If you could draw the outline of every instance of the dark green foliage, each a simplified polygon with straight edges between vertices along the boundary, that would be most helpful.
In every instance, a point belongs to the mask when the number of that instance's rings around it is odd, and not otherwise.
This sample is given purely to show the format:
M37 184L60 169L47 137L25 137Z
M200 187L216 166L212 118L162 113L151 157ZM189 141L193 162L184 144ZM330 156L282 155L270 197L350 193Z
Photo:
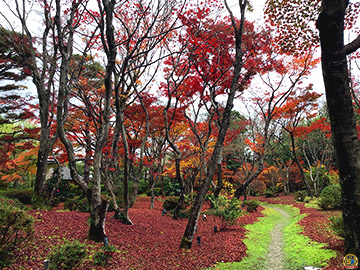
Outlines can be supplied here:
M61 202L65 202L65 201L74 197L75 196L82 196L83 194L81 190L78 185L76 185L67 180L62 180L58 186L56 188L54 193L54 197L59 199ZM57 175L58 173L56 169L55 171L51 177L48 181L46 185L47 187L47 193L49 196L58 181L58 177Z
M178 217L181 218L188 218L190 217L190 213L191 214L189 209L184 209L186 210L180 210L178 214Z
M247 207L247 211L250 212L257 211L257 208L260 204L258 200L248 200L250 201L245 201L244 203Z
M174 182L169 179L167 179L164 183L163 189L164 191L165 196L179 196L181 191L180 184L178 182Z
M83 198L79 197L77 209L81 212L88 212L90 211L88 201L86 198Z
M86 255L86 250L85 245L76 240L72 242L67 242L59 247L55 247L51 253L48 257L50 261L50 269L55 270L64 270L79 269L77 268L81 263Z
M5 197L2 195L0 195L0 203L10 204L11 205L22 210L27 211L28 209L28 207L16 199L12 199Z
M68 209L68 210L72 211L77 209L77 199L73 198L75 199L70 199L64 202L64 209Z
M138 187L138 194L144 194L147 190L148 184L144 179L140 179Z
M319 204L320 207L325 210L330 209L340 209L341 205L341 188L339 184L335 184L326 187L323 189L320 195Z
M271 189L266 189L265 193L264 191L264 195L267 199L268 198L276 197L276 193Z
M109 245L108 243L108 245L104 245L102 248L102 250L95 253L93 260L93 264L96 265L106 266L108 263L112 258L114 253L118 251L117 250L113 245Z
M32 207L34 209L51 209L51 206L49 205L47 200L42 197L35 194L34 194L31 201Z
M177 203L179 199L179 197L172 196L174 197L170 197L166 198L164 202L163 203L163 208L168 211L173 210L176 208Z
M302 202L304 201L304 200L308 195L306 191L304 190L300 190L302 191L297 191L294 195L295 200Z
M64 204L64 209L67 209L71 211L78 210L82 212L89 212L89 205L87 199L79 196L76 196L72 199L67 200Z
M343 237L345 236L344 231L344 225L343 218L340 214L340 216L331 216L330 219L331 224L330 225L332 229L335 233L337 235Z
M235 224L236 220L242 215L241 208L241 202L237 199L228 200L224 197L220 195L217 199L209 197L213 205L213 208L208 210L207 213L212 216L220 218L220 220L223 225L224 226L229 227Z
M8 261L8 257L12 251L16 248L23 242L31 237L34 231L33 226L33 217L29 215L24 211L19 209L12 205L0 199L0 265L6 265Z
M12 199L16 199L25 205L27 205L31 204L32 200L32 195L33 197L34 191L31 189L9 189L4 193L4 197L5 196Z
M161 189L160 187L156 187L155 189L154 187L154 193L155 197L157 197L161 195ZM146 191L146 195L149 196L151 196L151 189L150 189Z

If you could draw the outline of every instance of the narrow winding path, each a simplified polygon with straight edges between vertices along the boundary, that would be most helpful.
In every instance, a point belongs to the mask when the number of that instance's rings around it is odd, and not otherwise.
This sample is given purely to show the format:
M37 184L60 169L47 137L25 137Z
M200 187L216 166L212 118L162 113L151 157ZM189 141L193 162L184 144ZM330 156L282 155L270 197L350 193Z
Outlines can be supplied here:
M283 242L283 238L282 236L284 227L288 223L290 216L287 212L280 208L267 206L268 207L280 212L281 216L281 217L280 221L276 224L275 225L273 230L271 233L271 237L272 239L269 245L268 253L267 258L266 264L268 270L286 270L285 266L284 265Z

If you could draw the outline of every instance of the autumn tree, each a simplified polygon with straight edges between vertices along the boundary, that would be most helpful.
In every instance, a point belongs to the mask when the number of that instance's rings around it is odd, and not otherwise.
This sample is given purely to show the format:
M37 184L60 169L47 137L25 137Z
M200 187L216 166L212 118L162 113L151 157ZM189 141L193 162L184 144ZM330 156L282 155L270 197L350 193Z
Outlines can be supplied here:
M243 58L244 51L243 50L243 39L245 19L245 13L247 5L247 1L239 1L241 17L239 21L236 20L232 12L225 1L226 6L231 18L231 23L234 33L234 43L235 41L234 58L232 68L231 80L228 91L226 94L227 100L220 116L219 133L216 139L216 142L210 159L207 164L207 171L203 182L191 207L191 214L180 245L183 248L191 248L192 242L195 232L195 230L206 193L209 189L211 182L216 171L216 165L221 157L223 145L228 128L230 124L230 117L233 106L233 102L237 92L242 90L246 83L240 81L245 79L241 77L241 71L244 65Z
M308 10L303 16L295 16L303 20L310 21L309 14L317 16L316 26L320 33L321 60L326 93L326 97L332 132L334 148L335 148L340 175L340 183L342 187L342 206L344 222L345 238L345 252L354 254L359 257L360 255L360 229L357 225L360 220L360 178L359 143L352 100L348 66L346 57L357 51L360 46L360 38L355 31L356 38L351 42L345 45L344 38L344 31L354 29L360 6L358 2L354 3L343 0L335 0L311 1L304 5L304 3L294 0L291 5L286 5L293 7L297 10ZM276 17L277 12L284 12L283 8L279 6L280 1L272 0L268 2L268 11L274 25L282 26L286 23L289 27L281 27L287 35L286 29L294 29L307 33L314 30L307 27L303 28L287 19L283 21L277 22ZM309 43L306 37L304 42L297 42L298 46Z
M36 117L34 113L35 109L31 103L33 98L27 91L27 87L24 85L29 75L29 70L23 62L21 57L13 46L9 42L10 40L19 45L23 42L21 34L1 28L0 43L0 79L3 83L0 87L0 164L1 179L8 183L13 182L15 187L26 175L34 172L34 161L34 156L37 152L36 145L36 141L39 130L29 121L35 121ZM28 156L25 151L29 151Z
M7 12L15 17L20 25L21 33L19 40L7 38L6 42L14 49L31 76L36 88L39 104L39 113L41 129L37 162L37 170L35 186L35 190L37 194L45 198L45 181L47 169L47 160L51 150L57 138L57 133L50 129L51 125L54 121L54 107L55 101L53 80L54 80L56 73L58 53L58 48L55 39L54 21L52 20L50 10L47 1L41 2L42 17L43 24L42 33L34 33L29 25L27 14L30 14L32 3L27 1L18 0L11 3L3 0L3 7L8 10L1 14L3 21L2 27L9 29L14 32L16 26L11 24L5 13Z
M327 103L334 143L340 175L340 181L342 188L342 205L344 222L345 240L345 252L354 254L360 257L360 229L358 225L360 221L360 165L359 142L352 103L351 91L346 57L360 48L360 35L351 43L344 45L345 13L350 1L333 0L335 1L323 0L321 6L321 10L317 22L317 27L320 32L320 40L322 56L322 63L323 75L325 86Z

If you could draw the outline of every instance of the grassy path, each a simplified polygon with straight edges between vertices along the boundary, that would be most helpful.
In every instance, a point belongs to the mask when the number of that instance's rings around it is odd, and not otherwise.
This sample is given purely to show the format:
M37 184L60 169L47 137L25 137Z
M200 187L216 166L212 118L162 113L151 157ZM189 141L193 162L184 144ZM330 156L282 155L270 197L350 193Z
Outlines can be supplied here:
M281 214L281 218L275 225L271 233L271 237L272 239L268 248L267 261L266 265L268 270L285 270L285 257L283 253L283 231L285 226L289 223L290 215L284 210L279 208L271 207L273 209L277 211Z
M264 217L260 218L258 222L245 227L248 231L246 235L248 237L244 241L248 249L247 256L241 262L223 263L217 264L215 268L220 270L227 269L242 269L246 270L257 269L264 269L268 270L277 269L296 270L301 269L305 266L310 266L323 267L331 257L336 256L334 251L323 249L324 245L313 241L307 237L301 234L303 230L296 224L305 216L300 214L299 209L291 206L281 205L272 205L264 204L265 210L263 209Z

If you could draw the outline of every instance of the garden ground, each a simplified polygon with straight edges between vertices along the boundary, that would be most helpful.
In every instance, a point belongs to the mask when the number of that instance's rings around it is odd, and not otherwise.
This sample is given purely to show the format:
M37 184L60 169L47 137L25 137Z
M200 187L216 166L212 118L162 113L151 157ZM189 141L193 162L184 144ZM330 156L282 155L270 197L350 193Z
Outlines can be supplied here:
M34 239L25 246L15 252L16 262L5 269L42 269L43 261L54 246L62 244L66 240L72 240L77 239L87 244L88 250L88 257L79 269L203 269L213 266L218 262L228 262L241 261L246 256L247 248L243 241L246 237L246 230L243 225L257 223L259 218L263 216L263 207L259 207L259 211L243 215L238 221L238 224L226 230L214 233L213 228L217 223L212 217L208 216L207 221L200 220L196 237L201 235L201 247L195 241L191 250L183 250L178 247L188 219L172 220L170 216L162 216L162 199L157 199L154 210L149 210L150 202L149 197L139 197L130 212L130 216L135 225L130 226L124 225L111 217L112 213L108 214L106 229L110 243L116 247L118 251L106 268L92 265L92 256L101 248L102 244L86 240L88 228L87 224L88 214L75 211L64 211L61 206L50 211L40 210L32 210L28 212L35 217L35 232ZM295 202L292 196L283 196L275 198L266 198L262 197L250 198L273 204L287 204L299 208L301 214L307 215L298 222L303 229L303 234L315 241L325 243L328 249L336 250L337 256L330 260L326 269L343 269L342 263L343 253L343 240L332 233L329 227L329 218L333 215L339 215L337 211L321 211L309 206L313 205ZM207 203L204 208L208 207Z

